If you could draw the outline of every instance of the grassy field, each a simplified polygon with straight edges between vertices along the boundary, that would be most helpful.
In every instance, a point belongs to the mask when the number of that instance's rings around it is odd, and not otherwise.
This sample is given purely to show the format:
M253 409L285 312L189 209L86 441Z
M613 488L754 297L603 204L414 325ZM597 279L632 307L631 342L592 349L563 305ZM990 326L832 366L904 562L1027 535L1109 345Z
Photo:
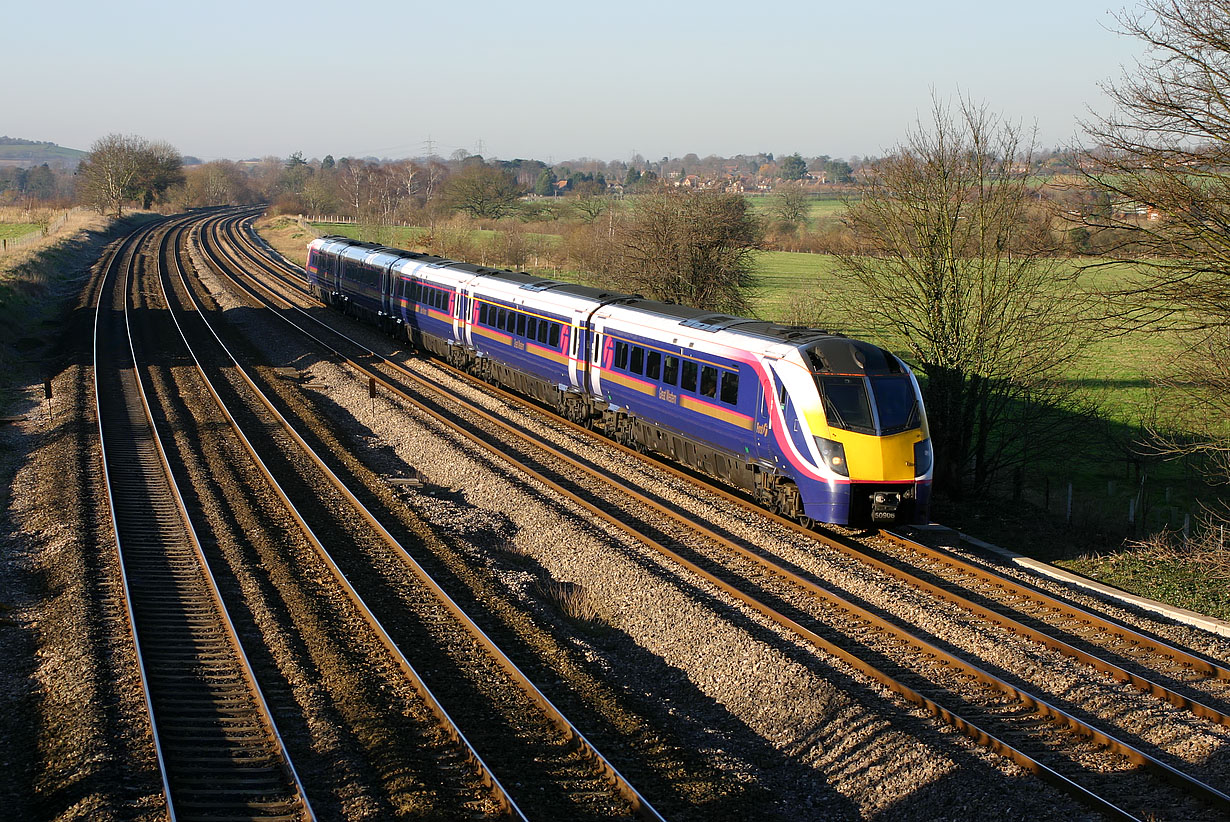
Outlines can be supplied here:
M810 198L806 222L810 227L815 228L823 224L838 222L846 210L845 202L839 198L826 198ZM773 195L747 197L753 212L762 217L771 215L774 203Z
M29 223L0 223L0 238L9 239L25 236L41 229L40 225Z

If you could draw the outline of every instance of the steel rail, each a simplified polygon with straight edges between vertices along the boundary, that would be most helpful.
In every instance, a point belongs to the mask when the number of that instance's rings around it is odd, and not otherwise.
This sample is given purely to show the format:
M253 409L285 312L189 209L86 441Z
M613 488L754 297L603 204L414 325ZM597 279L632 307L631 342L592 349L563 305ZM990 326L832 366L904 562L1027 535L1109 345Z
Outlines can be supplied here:
M914 703L921 706L976 741L1107 813L1130 815L1105 800L912 689L737 588L729 584L644 533L584 499L534 469L524 465L441 414L422 406L418 401L370 369L305 331L310 336L361 374L370 377L475 444L491 452L596 517L650 547L823 650L839 658ZM705 535L816 596L852 614L930 656L942 659L947 665L1001 691L1046 718L1053 719L1133 763L1147 767L1176 784L1220 806L1230 809L1230 796L1142 752L1110 734L1104 733L1040 698L1019 689L972 664L906 632L775 563L710 532ZM691 529L704 533L704 528L578 462L539 440L535 445L548 451L552 456L615 487ZM428 390L443 390L330 327L330 331L362 349L366 356L395 369ZM478 408L470 412L518 437L535 438ZM312 317L314 321L328 328L326 324Z
M249 818L314 819L311 807L222 601L172 473L139 374L129 311L128 284L140 248L167 220L160 220L135 231L108 261L96 308L94 350L95 401L103 468L125 602L168 811L170 819L233 816ZM103 319L114 312L117 293L122 293L123 318ZM113 290L123 268L122 292ZM127 358L117 354L126 347Z
M487 651L500 667L544 712L553 725L573 743L586 752L586 756L609 781L640 817L664 822L663 818L641 794L575 725L546 696L447 593L383 524L355 495L281 413L246 371L205 317L201 307L189 288L190 294L204 323L234 366L237 373L303 452L390 548L396 551L406 565L432 592L446 608Z
M467 761L477 770L484 785L491 789L494 798L504 811L528 822L527 818L455 721L443 706L422 677L356 590L271 470L260 456L251 439L234 416L201 363L176 313L172 311L171 316L205 388L245 449L253 463L308 541L328 568L349 599L386 649L416 692L439 722L446 735L463 750ZM188 286L187 276L180 261L176 256L176 272L189 294L201 322L212 332L201 311L201 307ZM167 283L160 279L165 302L170 305Z

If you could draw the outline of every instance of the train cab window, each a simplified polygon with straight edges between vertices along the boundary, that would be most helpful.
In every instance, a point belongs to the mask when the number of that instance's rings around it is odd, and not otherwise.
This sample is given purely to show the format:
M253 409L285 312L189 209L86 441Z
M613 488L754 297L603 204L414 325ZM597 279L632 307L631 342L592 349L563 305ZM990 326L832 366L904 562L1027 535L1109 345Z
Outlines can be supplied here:
M673 355L666 355L664 361L664 365L662 377L663 382L673 386L677 384L679 367L679 358Z
M561 324L553 322L550 325L549 331L548 344L554 349L558 349L560 345L561 331Z
M661 363L661 354L659 351L651 350L647 352L645 372L645 376L655 381L659 379Z
M726 372L722 374L721 385L720 398L722 402L733 406L737 404L738 396L739 374L736 372Z
M681 389L694 392L697 385L698 366L697 362L689 359L684 359L682 363L682 378L680 384Z
M527 323L527 318L525 314L517 311L516 316L516 324L515 333L520 336L524 336L526 331Z
M644 358L644 348L637 346L631 349L631 363L630 368L631 372L639 375L643 374Z
M529 339L532 340L536 338L538 321L536 317L529 317L527 321L525 336Z
M538 326L537 338L538 342L545 344L549 337L549 326L552 324L545 320L540 320Z
M846 430L868 433L875 433L875 425L865 385L862 377L848 376L826 376L817 378L827 421L830 426Z
M704 396L716 399L718 380L718 373L716 368L711 366L703 366L701 370L700 389L700 393Z
M628 364L629 346L626 342L616 341L615 345L614 360L614 368L626 369Z

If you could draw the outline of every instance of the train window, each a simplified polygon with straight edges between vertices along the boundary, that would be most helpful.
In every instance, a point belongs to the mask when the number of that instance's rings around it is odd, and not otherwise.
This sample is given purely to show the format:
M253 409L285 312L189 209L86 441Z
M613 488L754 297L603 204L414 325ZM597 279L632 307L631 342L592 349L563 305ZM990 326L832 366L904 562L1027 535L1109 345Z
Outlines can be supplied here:
M679 365L679 361L677 357L673 355L667 355L665 358L662 378L665 383L673 386L677 384Z
M829 425L840 429L870 433L875 433L875 426L865 385L862 377L844 376L825 376L816 378L820 386L824 410Z
M487 303L480 303L479 310L479 323L485 325L488 323L488 311L489 307Z
M644 349L638 346L631 349L631 366L630 370L637 375L643 374L644 356Z
M651 350L647 352L645 376L654 380L658 380L660 375L661 355L659 351Z
M703 366L701 370L700 391L702 395L712 398L716 398L718 379L718 373L716 368L711 366Z
M524 313L518 312L516 314L515 333L520 336L524 336L526 331L527 317Z
M628 351L629 347L626 342L616 341L615 345L614 364L614 368L626 369L628 361Z
M722 376L720 397L721 401L732 406L737 405L738 396L739 374L736 372L725 372Z
M694 392L697 384L698 366L697 362L685 358L682 363L682 376L680 384L681 389Z
M508 316L508 310L502 307L498 311L497 327L501 330L507 330L509 317Z
M540 320L538 325L537 340L543 344L547 343L549 336L549 327L551 323L545 320Z
M907 376L870 377L877 414L880 434L892 434L921 425L921 418L912 383Z
M561 324L552 322L550 325L548 343L553 348L558 349L560 344L561 330Z
M527 323L527 327L525 336L529 339L532 340L536 338L538 320L534 317L529 317Z

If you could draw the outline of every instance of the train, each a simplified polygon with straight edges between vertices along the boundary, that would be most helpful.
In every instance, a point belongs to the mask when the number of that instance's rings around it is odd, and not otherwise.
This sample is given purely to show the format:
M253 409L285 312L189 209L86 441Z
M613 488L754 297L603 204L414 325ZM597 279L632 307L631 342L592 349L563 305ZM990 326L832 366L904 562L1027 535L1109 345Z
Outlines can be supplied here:
M324 236L309 243L306 271L310 292L323 303L377 326L404 342L488 382L513 390L642 453L653 452L741 489L770 511L808 526L818 522L859 527L927 523L934 456L917 376L899 357L871 343L809 327L791 326L645 299L639 296L446 259L335 236Z

